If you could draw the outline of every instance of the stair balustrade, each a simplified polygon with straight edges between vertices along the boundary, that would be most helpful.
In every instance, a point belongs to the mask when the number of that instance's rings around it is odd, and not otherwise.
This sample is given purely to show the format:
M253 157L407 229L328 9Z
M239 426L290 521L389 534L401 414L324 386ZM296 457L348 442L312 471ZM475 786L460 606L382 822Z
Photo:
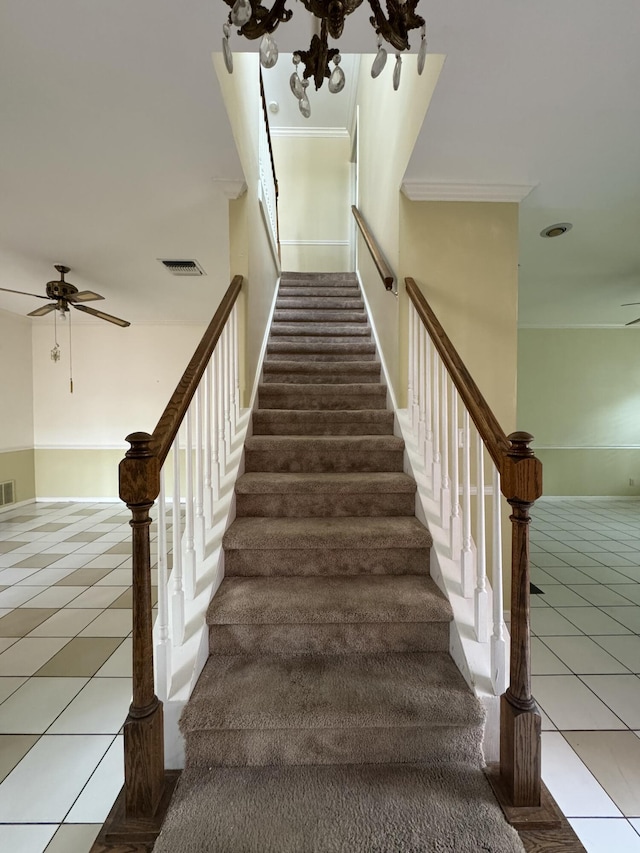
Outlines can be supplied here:
M177 774L165 773L163 738L163 703L170 691L172 650L184 643L186 602L198 593L197 569L204 556L206 529L211 529L239 415L238 312L237 300L243 281L241 276L235 276L152 434L137 432L126 437L131 446L120 464L120 496L132 513L133 630L133 698L124 728L125 762L125 785L105 827L107 840L152 840L157 832ZM151 511L157 498L158 613L154 651L151 581L152 557L150 535Z
M473 601L475 637L479 643L490 643L492 684L496 695L500 697L500 772L491 778L498 797L506 808L541 806L541 717L531 692L529 528L531 507L542 492L542 467L529 445L533 437L524 431L505 434L413 278L404 279L409 299L408 339L409 347L407 408L410 424L418 444L428 488L440 514L441 528L447 532L450 557L459 568L460 593ZM503 495L511 510L511 573L510 674L507 686L507 652L503 617L502 528Z

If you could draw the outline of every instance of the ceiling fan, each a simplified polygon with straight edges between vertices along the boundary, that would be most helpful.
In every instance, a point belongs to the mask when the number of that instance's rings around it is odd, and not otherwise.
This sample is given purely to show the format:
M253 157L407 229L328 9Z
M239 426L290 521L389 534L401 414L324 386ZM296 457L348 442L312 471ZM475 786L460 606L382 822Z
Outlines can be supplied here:
M0 291L20 294L47 300L51 300L48 305L42 306L27 314L27 316L43 316L53 311L59 311L63 317L69 312L69 306L98 318L122 327L127 327L131 324L127 321L88 306L82 303L105 299L101 295L89 290L80 291L72 284L65 281L65 275L70 271L69 267L56 263L55 268L60 274L60 279L47 282L46 287L46 296L18 291L0 287Z
M625 324L627 326L634 325L640 323L640 317L636 319L635 320ZM620 307L627 307L636 305L640 305L640 302L635 302L633 303L625 303Z

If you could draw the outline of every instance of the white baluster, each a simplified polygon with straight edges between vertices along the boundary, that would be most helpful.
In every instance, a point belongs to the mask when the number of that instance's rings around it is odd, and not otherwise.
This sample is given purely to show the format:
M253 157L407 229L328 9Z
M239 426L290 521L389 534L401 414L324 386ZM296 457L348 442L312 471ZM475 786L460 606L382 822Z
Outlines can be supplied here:
M234 364L235 400L235 421L236 425L240 415L240 397L239 374L239 343L238 320L238 303L235 302L232 314L234 335L234 345L233 358Z
M197 389L195 397L196 443L195 452L195 508L194 531L194 540L196 556L199 561L204 560L205 542L204 491L204 459L203 436L204 381L201 381Z
M485 510L484 463L484 445L478 432L477 439L477 529L476 538L477 560L477 571L474 610L476 639L480 642L487 642L489 638L488 624L489 612L488 592L486 586L486 543Z
M231 420L231 353L229 327L227 323L222 333L222 338L223 345L222 349L224 366L223 378L224 414L225 424L224 429L226 446L225 455L227 461L231 455L233 434Z
M410 420L412 416L413 385L415 350L414 346L413 333L414 326L413 319L415 311L413 305L409 300L408 309L408 375L407 379L408 383L407 390L407 414Z
M419 403L418 399L419 385L419 365L418 361L419 355L418 330L421 323L416 310L413 313L413 329L412 333L413 345L413 357L412 361L413 369L413 400L411 418L412 416L412 428L415 436L417 436L419 420Z
M463 541L461 557L461 589L463 597L470 598L473 593L474 585L475 562L472 547L471 524L471 508L470 495L471 485L470 462L470 447L471 437L469 413L465 407L463 417L463 471L462 475L463 495L462 515L463 527Z
M495 694L499 696L503 694L507 687L507 647L505 635L503 615L502 521L501 516L502 502L500 488L500 476L497 468L493 465L493 499L492 503L493 523L493 568L492 577L493 599L493 631L491 639L491 676Z
M433 384L432 389L433 413L433 445L432 468L432 495L435 500L439 501L439 491L441 487L441 476L440 467L441 463L440 444L440 402L439 385L440 357L434 349L432 363L433 368L432 377Z
M213 451L212 406L212 380L211 376L213 367L211 359L206 368L204 378L204 489L203 504L206 528L211 528L213 523L213 494L212 471L213 467L212 456Z
M220 486L222 485L222 480L226 475L226 463L227 459L226 455L225 434L224 405L224 353L223 338L221 337L218 342L214 355L217 359L216 365L217 369L216 373L217 381L214 390L216 395L217 407L218 439L219 468Z
M164 701L168 698L170 686L171 656L171 647L169 639L168 577L167 558L167 534L166 511L165 476L164 467L160 470L160 489L158 501L157 537L158 551L157 578L158 600L158 641L155 651L156 675L156 687L159 698Z
M182 525L181 521L180 486L181 471L180 458L179 431L173 443L173 474L174 478L173 491L172 522L172 583L173 587L171 599L172 634L172 645L181 646L184 639L185 620L184 595L182 569Z
M450 544L451 558L455 560L460 552L461 546L461 524L459 495L460 497L459 478L459 448L460 444L459 435L458 408L458 393L452 384L451 405L451 421L450 425L451 445L451 491Z
M440 518L443 528L448 528L450 520L451 503L449 469L449 422L448 399L448 376L445 364L441 363L441 419L442 423L441 430L442 441L441 462Z
M236 408L237 404L236 397L236 343L235 339L236 331L234 320L235 306L228 319L227 324L229 331L229 383L230 405L230 417L231 435L235 436L237 421L237 413Z
M425 376L425 361L426 331L424 326L420 320L418 322L418 344L417 348L418 364L418 404L419 408L418 443L419 450L422 450L425 440L425 421L426 399Z
M432 417L433 404L432 403L433 392L432 383L432 357L433 345L430 336L426 334L425 345L425 427L424 464L426 473L428 477L432 477L433 453L433 440Z
M193 464L192 415L192 409L189 405L185 419L186 447L186 496L185 519L185 533L184 588L186 597L189 601L194 599L196 590L196 557L194 545L194 487Z

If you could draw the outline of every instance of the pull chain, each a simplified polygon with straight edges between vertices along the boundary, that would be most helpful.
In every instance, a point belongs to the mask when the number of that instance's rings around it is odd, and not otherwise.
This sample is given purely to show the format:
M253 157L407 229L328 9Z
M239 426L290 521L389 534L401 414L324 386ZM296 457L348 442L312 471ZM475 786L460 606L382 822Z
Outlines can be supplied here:
M68 316L69 326L69 359L70 381L70 393L73 393L72 363L72 346L71 323L71 312L69 312L69 318Z

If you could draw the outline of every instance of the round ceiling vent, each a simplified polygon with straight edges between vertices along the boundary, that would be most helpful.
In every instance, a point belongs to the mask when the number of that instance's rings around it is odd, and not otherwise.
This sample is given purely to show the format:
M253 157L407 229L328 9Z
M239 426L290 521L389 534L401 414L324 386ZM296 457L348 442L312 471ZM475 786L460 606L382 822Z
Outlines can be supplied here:
M557 223L549 226L541 231L539 236L549 238L558 237L568 232L573 227L572 223L568 223Z

